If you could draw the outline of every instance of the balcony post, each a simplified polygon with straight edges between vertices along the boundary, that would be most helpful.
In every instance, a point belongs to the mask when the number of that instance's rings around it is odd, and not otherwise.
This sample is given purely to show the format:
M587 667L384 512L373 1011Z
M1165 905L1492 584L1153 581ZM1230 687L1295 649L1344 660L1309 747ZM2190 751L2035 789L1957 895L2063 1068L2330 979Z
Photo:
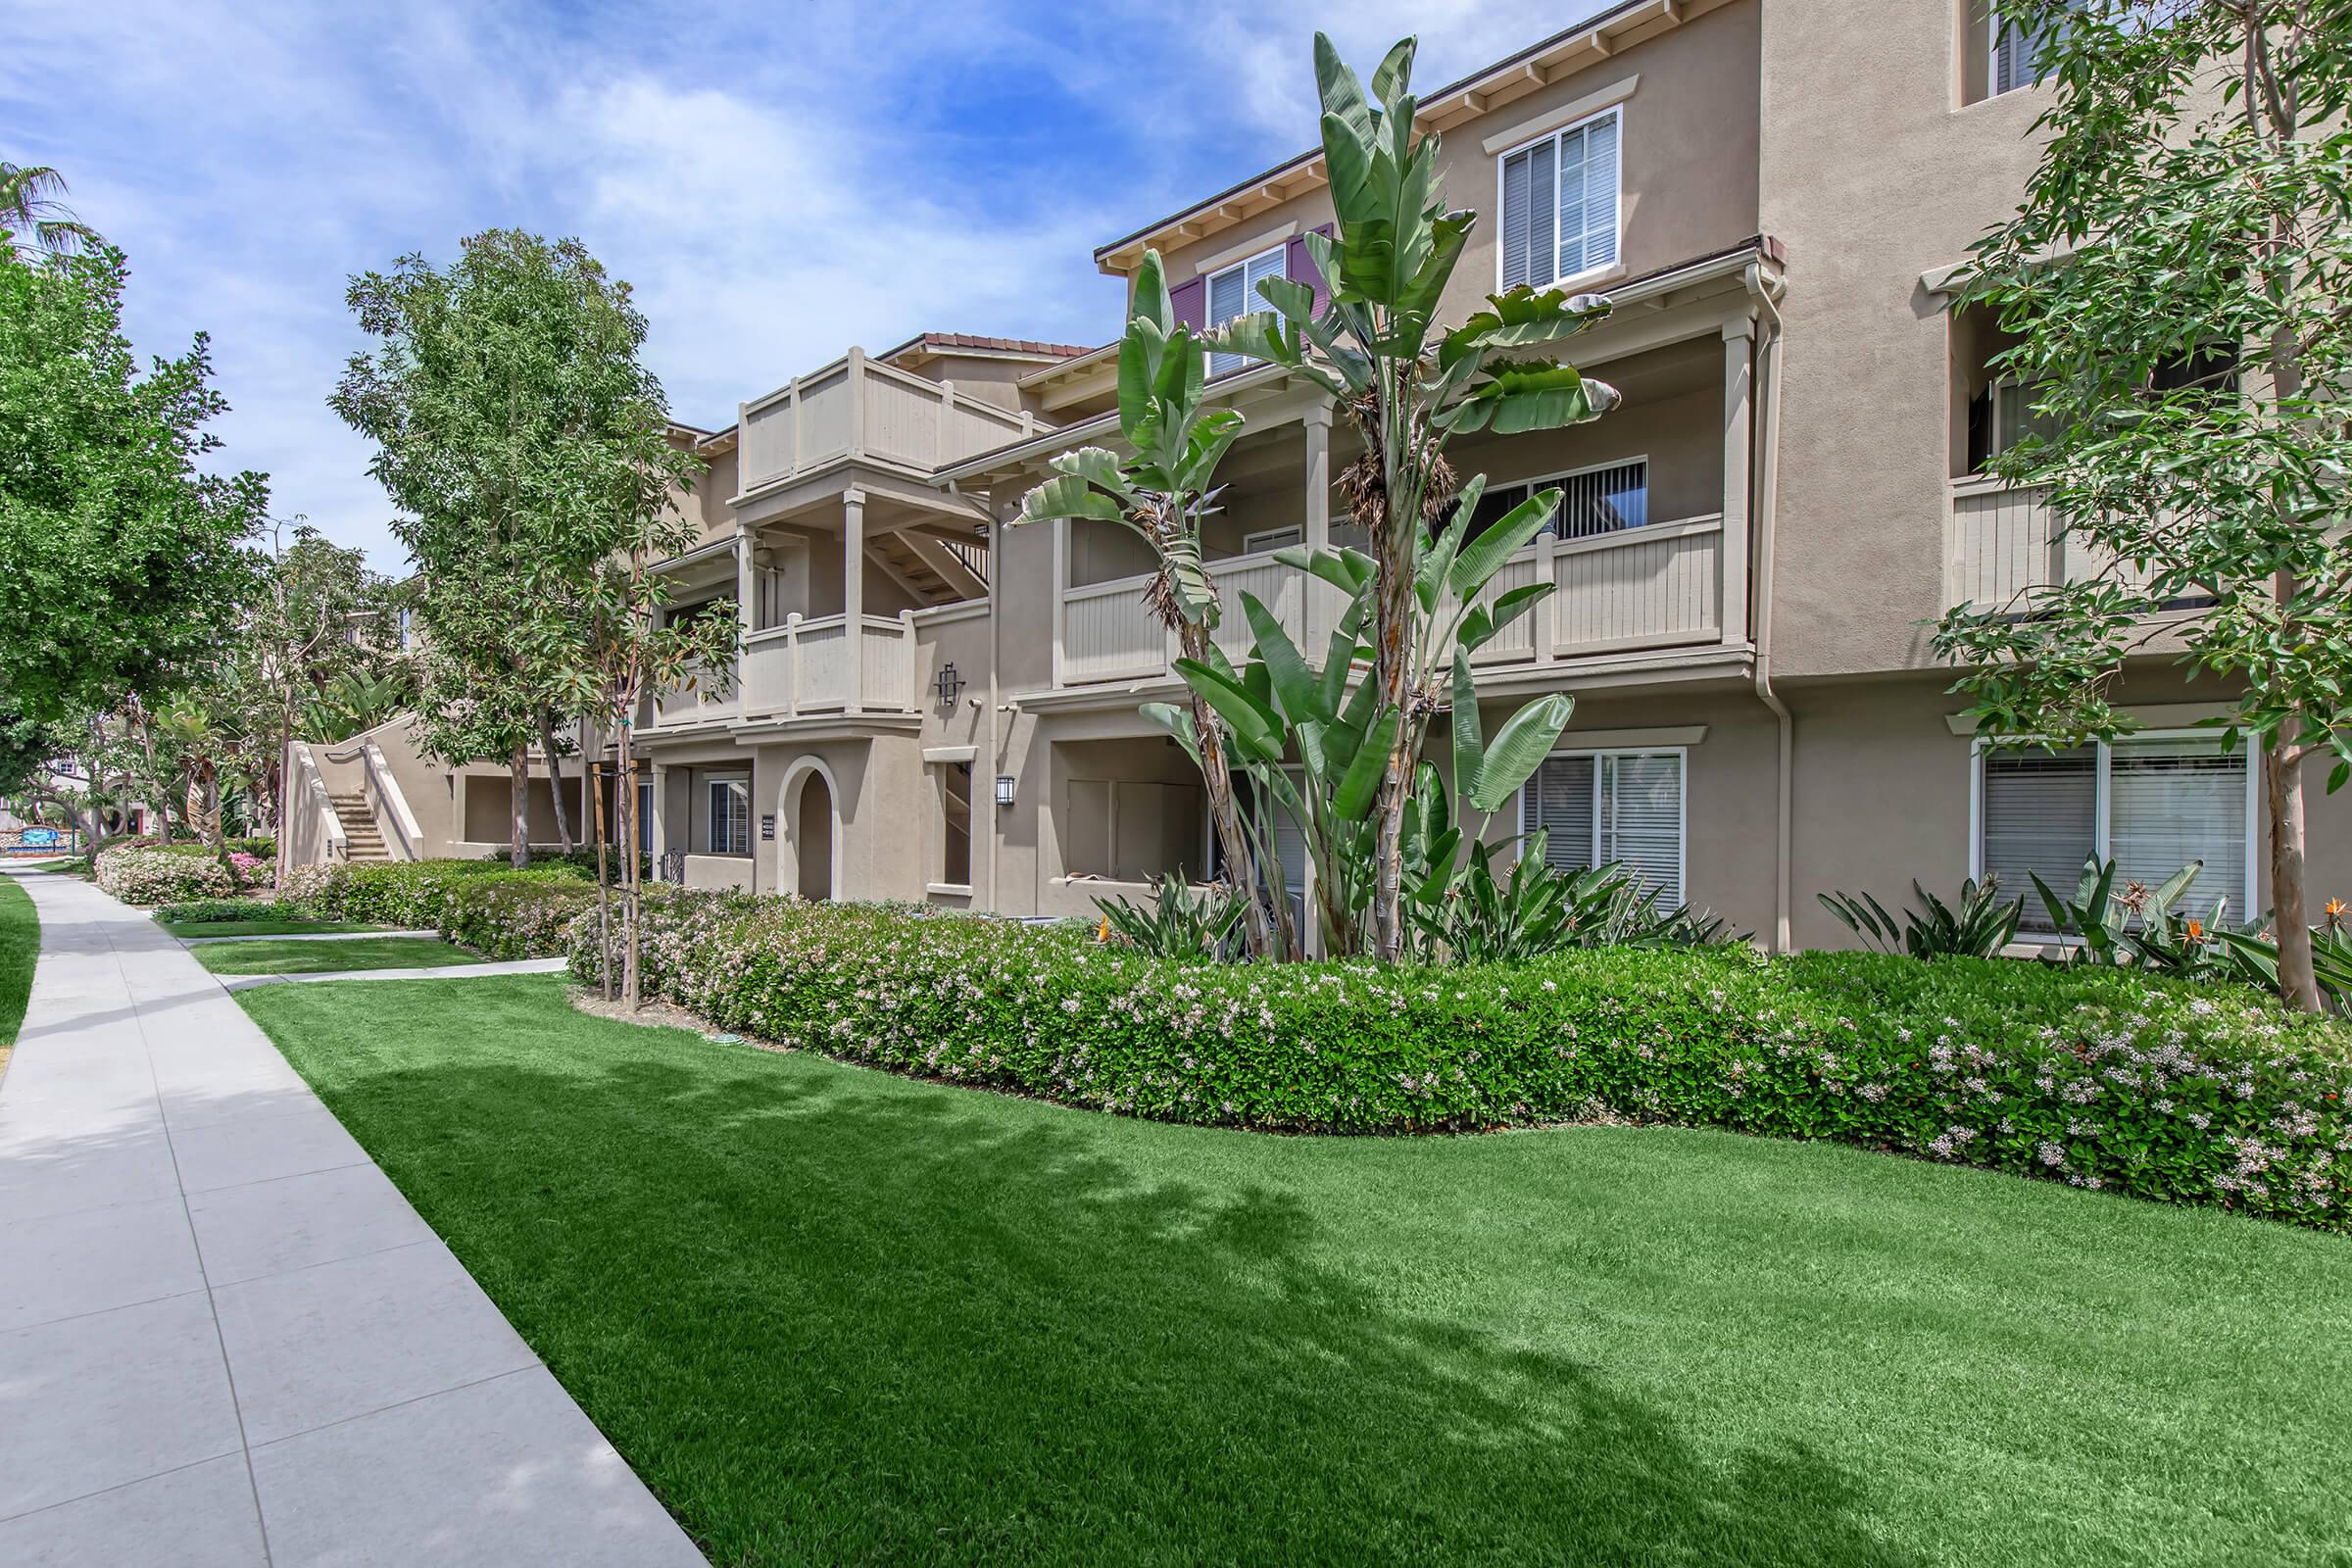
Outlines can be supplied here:
M803 466L803 453L801 408L801 378L795 375L790 383L788 399L790 434L790 466L788 472L797 474Z
M739 640L760 629L759 614L755 559L755 535L739 521L734 546L736 573L736 601Z
M848 688L845 700L845 714L860 712L863 688L864 648L862 634L863 610L864 492L852 488L844 493L843 560L844 565L844 610ZM856 368L862 370L860 350L851 351L859 362Z
M1052 547L1053 617L1050 671L1051 686L1057 690L1064 686L1064 636L1067 617L1066 603L1069 589L1070 554L1070 520L1066 517L1056 517L1052 522Z
M801 701L799 641L801 624L804 617L800 612L793 612L787 614L785 623L784 669L785 706L788 712L797 714L802 707Z
M956 389L954 380L943 380L940 384L941 409L934 432L934 467L944 467L950 460L953 439L951 427L956 405Z
M659 877L659 868L667 851L666 813L668 801L667 781L668 767L656 760L651 765L651 808L649 813L650 851Z
M1722 329L1725 353L1725 390L1723 446L1723 521L1721 535L1721 635L1728 644L1747 641L1749 589L1748 569L1750 490L1752 466L1752 354L1756 323L1751 316L1726 322Z
M1320 551L1329 547L1330 491L1331 487L1329 446L1334 411L1330 401L1319 399L1308 406L1301 416L1305 442L1304 501L1302 538L1307 551Z
M865 355L861 347L852 346L847 352L845 384L849 398L849 455L854 459L865 455Z

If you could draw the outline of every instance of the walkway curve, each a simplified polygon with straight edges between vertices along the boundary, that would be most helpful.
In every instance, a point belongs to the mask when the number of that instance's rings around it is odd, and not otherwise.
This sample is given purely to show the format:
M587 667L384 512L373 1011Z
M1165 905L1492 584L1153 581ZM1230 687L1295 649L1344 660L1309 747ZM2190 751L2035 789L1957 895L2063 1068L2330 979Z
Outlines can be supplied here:
M23 1032L0 1088L0 1563L170 1563L190 1568L509 1564L702 1568L705 1560L441 1242L211 974L146 914L65 875L17 872L41 918L41 953Z

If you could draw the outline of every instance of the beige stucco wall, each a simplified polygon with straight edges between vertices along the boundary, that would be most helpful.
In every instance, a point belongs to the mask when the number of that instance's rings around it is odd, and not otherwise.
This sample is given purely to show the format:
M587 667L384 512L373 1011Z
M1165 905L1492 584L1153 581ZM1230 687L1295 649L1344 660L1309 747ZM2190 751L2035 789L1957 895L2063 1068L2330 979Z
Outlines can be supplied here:
M1639 85L1623 105L1622 247L1618 275L1635 276L1736 244L1757 232L1757 38L1761 5L1750 0L1720 8L1444 131L1439 174L1446 201L1481 215L1440 309L1446 319L1461 319L1497 288L1497 155L1484 151L1483 140L1635 76ZM1162 245L1172 284L1197 276L1203 262L1264 248L1288 232L1328 222L1333 215L1328 189L1317 189L1189 245Z

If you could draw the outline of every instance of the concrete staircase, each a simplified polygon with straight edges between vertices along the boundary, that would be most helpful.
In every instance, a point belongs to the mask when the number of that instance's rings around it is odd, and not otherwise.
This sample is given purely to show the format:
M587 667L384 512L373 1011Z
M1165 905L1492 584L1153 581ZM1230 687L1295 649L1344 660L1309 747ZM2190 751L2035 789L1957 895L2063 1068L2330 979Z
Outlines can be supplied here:
M348 858L353 861L385 861L391 858L383 841L372 810L360 793L341 794L329 793L329 802L345 833L348 845Z

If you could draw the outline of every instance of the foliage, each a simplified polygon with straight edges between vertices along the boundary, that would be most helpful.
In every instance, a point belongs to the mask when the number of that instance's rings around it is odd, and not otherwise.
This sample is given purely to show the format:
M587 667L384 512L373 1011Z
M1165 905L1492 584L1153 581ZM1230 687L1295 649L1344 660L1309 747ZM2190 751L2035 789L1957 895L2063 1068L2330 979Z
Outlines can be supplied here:
M1131 315L1120 344L1117 410L1122 436L1134 456L1124 461L1102 448L1082 447L1052 459L1054 476L1025 495L1015 522L1070 520L1117 523L1138 535L1152 552L1157 570L1147 601L1163 624L1176 633L1184 659L1208 660L1223 608L1203 558L1200 523L1216 505L1215 467L1243 426L1243 415L1229 408L1206 412L1201 405L1206 370L1201 342L1175 315L1157 251L1147 249L1135 280ZM1298 948L1288 901L1271 896L1272 881L1259 875L1260 843L1242 818L1231 773L1224 724L1209 701L1196 688L1186 726L1174 726L1201 772L1227 878L1236 889L1250 953L1258 957L1290 956Z
M1912 886L1921 906L1907 909L1900 920L1867 891L1857 895L1840 892L1818 895L1825 907L1877 951L1924 959L1954 957L1995 958L2013 942L2025 906L2022 896L2003 903L1997 877L1988 875L1982 880L1964 879L1956 905L1948 905L1914 880Z
M39 949L39 924L36 909L27 892L13 878L0 878L0 1064L15 1042L27 1005Z
M1356 733L1380 741L1381 764L1370 819L1368 942L1358 947L1353 916L1339 922L1337 952L1398 958L1407 937L1402 841L1428 723L1444 706L1458 642L1439 629L1441 592L1454 592L1456 625L1466 633L1510 612L1464 609L1513 550L1536 535L1556 496L1538 512L1533 501L1472 543L1464 531L1480 486L1473 480L1446 535L1432 545L1429 524L1443 516L1454 483L1444 450L1451 435L1484 429L1509 433L1556 428L1593 419L1620 401L1615 390L1535 351L1582 331L1608 315L1606 299L1516 286L1452 329L1441 329L1435 316L1477 219L1469 210L1447 210L1438 186L1440 137L1417 132L1410 79L1416 40L1396 44L1365 86L1319 32L1313 45L1324 152L1336 217L1335 232L1302 240L1329 292L1320 309L1306 281L1272 277L1258 286L1271 311L1243 315L1210 336L1211 347L1278 365L1324 390L1358 428L1364 455L1341 481L1373 547L1369 555L1326 552L1315 569L1363 606L1361 624L1374 693ZM1548 584L1506 599L1525 610Z
M207 898L165 905L153 910L154 919L167 924L195 924L237 923L268 920L292 920L304 918L306 911L290 903L282 901L228 898Z
M1729 932L1723 919L1687 906L1663 906L1661 889L1643 891L1631 869L1618 862L1572 871L1546 862L1547 833L1539 830L1514 847L1473 842L1468 862L1458 876L1422 878L1408 906L1417 928L1416 956L1429 960L1481 964L1522 961L1560 952L1607 947L1728 946L1747 940ZM1497 879L1492 861L1512 847L1520 852L1506 878Z
M1201 888L1196 897L1177 873L1167 873L1151 905L1135 906L1121 896L1096 902L1103 917L1099 939L1108 942L1115 939L1149 956L1188 960L1232 957L1234 937L1245 915L1245 902L1222 883Z
M393 529L418 565L416 607L425 632L421 746L442 760L506 760L516 774L510 858L518 866L528 858L523 786L529 749L551 729L553 713L588 710L579 691L601 625L612 615L643 616L644 595L630 601L614 591L615 575L643 579L645 564L616 568L612 558L643 544L649 519L672 511L668 492L690 483L700 464L669 442L662 387L638 358L648 328L624 282L612 278L575 238L551 242L517 230L490 230L466 240L461 258L445 271L411 254L390 271L352 278L347 303L379 348L352 358L329 404L378 449L369 468L404 514Z
M2059 961L2074 964L2109 965L2156 954L2159 966L2193 971L2199 966L2173 960L2182 942L2202 943L2205 933L2201 923L2189 920L2176 932L2170 925L2172 909L2201 870L2202 861L2193 861L2152 891L2135 882L2117 891L2118 861L2103 862L2088 858L2072 898L2062 898L2037 875L2031 877L2058 935L2072 941ZM2144 942L2134 932L2142 925L2148 929Z
M1336 963L1261 966L1166 962L1096 943L1089 932L984 920L911 920L896 913L769 898L675 893L647 903L647 988L725 1029L901 1070L1157 1119L1292 1131L1391 1132L1497 1127L1595 1115L1859 1144L2171 1201L2211 1202L2333 1229L2352 1229L2339 1146L2352 1136L2341 1096L2352 1087L2352 1034L2330 1021L2294 1015L2241 988L2205 989L2120 969L2072 970L1957 958L1931 965L1850 953L1766 960L1741 950L1600 950L1513 964L1443 969ZM592 920L571 928L572 972L591 979L599 962Z
M325 919L384 924L410 929L433 929L449 939L500 959L558 956L565 951L564 927L572 918L596 906L596 890L589 872L558 860L515 871L494 860L428 860L409 862L337 862L290 869L280 890L281 900L304 913Z
M2332 910L2327 920L2311 929L2310 938L2316 981L2328 1005L2338 1014L2352 1014L2352 929L2348 929L2337 913ZM2230 971L2241 979L2275 993L2279 990L2278 943L2256 932L2226 929L2219 933L2221 958Z
M2069 564L2068 581L2028 589L2012 602L1958 606L1935 634L1984 731L2079 739L2131 727L2114 695L2128 660L2165 638L2177 639L2182 664L2219 678L2232 732L2258 753L2268 805L2272 887L2283 932L2282 988L2302 1005L2317 1005L2304 932L2303 763L2327 759L2330 791L2352 778L2352 543L2342 527L2344 482L2352 458L2352 33L2339 7L2275 0L2223 4L2137 0L2003 0L2009 18L2039 36L2055 98L2036 122L2043 153L2018 215L1977 247L1977 277L1959 304L1991 312L2017 339L1993 368L2028 388L2050 438L2026 440L1993 466L2010 482L2047 486Z
M120 841L98 852L95 860L96 881L101 890L131 905L145 906L184 903L193 900L225 899L269 875L269 863L247 856L243 877L233 861L201 845Z
M222 650L254 564L243 545L267 511L265 476L205 472L220 442L203 428L227 407L210 383L212 364L205 334L178 360L156 359L141 376L121 323L127 266L122 252L101 244L84 255L35 261L0 244L0 684L17 715L42 722L66 718L78 707L111 710L133 691L159 693L201 674Z
M95 230L74 219L60 199L67 191L66 181L56 169L44 166L24 167L0 159L0 244L30 257L77 254L101 241Z

